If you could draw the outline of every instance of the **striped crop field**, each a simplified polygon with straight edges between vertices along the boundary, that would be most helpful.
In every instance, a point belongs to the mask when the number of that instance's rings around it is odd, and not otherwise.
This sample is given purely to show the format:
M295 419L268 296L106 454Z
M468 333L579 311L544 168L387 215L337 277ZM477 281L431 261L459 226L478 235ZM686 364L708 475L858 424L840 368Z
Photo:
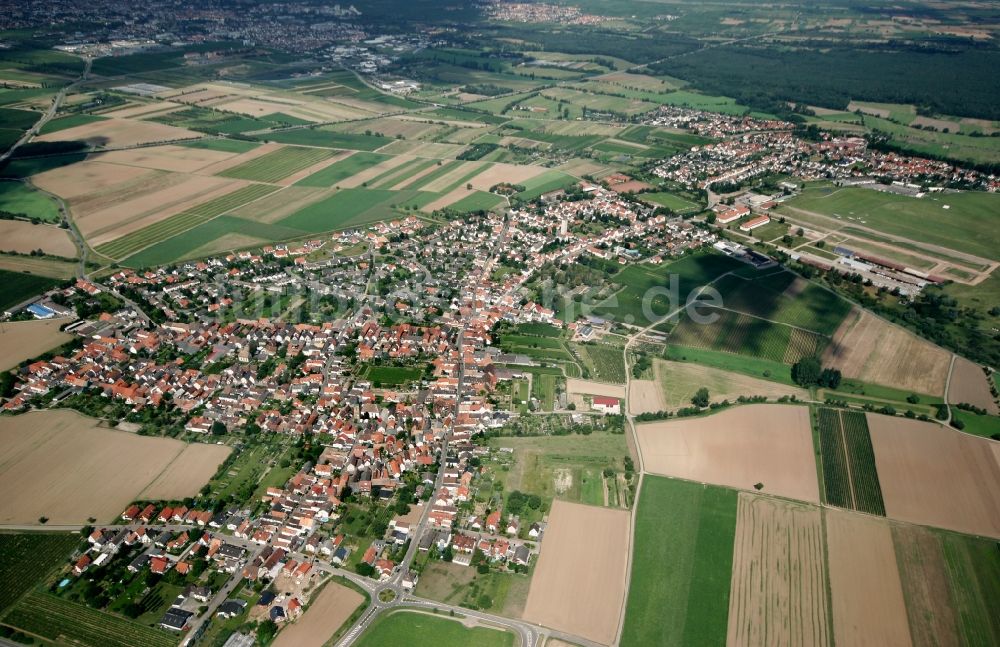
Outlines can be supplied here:
M335 153L329 149L286 146L223 171L218 174L219 176L263 182L276 182L331 157Z

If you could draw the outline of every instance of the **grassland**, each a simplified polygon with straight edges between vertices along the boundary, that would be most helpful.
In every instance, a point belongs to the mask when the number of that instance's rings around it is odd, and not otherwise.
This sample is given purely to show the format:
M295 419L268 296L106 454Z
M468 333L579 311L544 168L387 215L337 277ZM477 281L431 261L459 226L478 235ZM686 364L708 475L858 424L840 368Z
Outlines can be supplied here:
M264 134L256 137L260 140L294 145L302 145L361 151L372 151L392 143L392 139L384 136L335 132L326 129L322 128L300 129Z
M665 192L650 192L641 194L640 199L653 205L665 207L677 213L688 213L698 209L699 205L673 193Z
M374 383L384 385L400 385L409 383L420 379L423 374L423 367L417 366L370 366L364 373L365 377Z
M81 537L70 534L40 533L28 533L8 534L0 534L0 614L13 604L58 565L64 563L73 549L78 545Z
M42 293L59 284L59 280L48 277L5 270L0 270L0 281L5 287L0 298L0 312Z
M52 641L63 642L70 638L74 644L90 647L131 647L139 644L149 647L173 647L177 642L176 637L162 630L154 629L112 614L92 609L86 606L61 599L46 593L32 593L13 607L2 620L5 624Z
M221 176L263 182L276 182L328 158L333 154L329 150L288 146L248 161L220 173Z
M952 407L952 415L954 419L961 421L963 425L962 431L985 438L1000 439L1000 417L989 415L979 415Z
M282 226L294 228L309 233L315 233L359 226L394 216L393 208L397 206L401 207L419 199L420 195L415 191L405 191L397 192L384 189L370 189L359 187L339 191L331 196L303 208L278 222Z
M932 244L994 260L1000 260L1000 196L991 193L969 192L950 194L933 194L920 198L915 198L860 188L838 188L827 186L814 186L806 189L798 196L785 203L787 207L819 214L845 222L859 224L886 234Z
M596 343L577 344L575 348L584 362L593 372L595 380L623 385L626 381L626 371L623 347Z
M734 372L754 377L766 379L788 385L794 385L791 375L791 369L789 365L756 357L744 356L701 348L687 347L669 344L665 357L671 361L692 362L706 366Z
M60 213L58 205L52 198L32 187L21 182L2 181L0 185L0 211L16 214L31 218L35 218L45 222L55 223L60 221Z
M960 641L964 644L975 645L997 644L1000 639L1000 616L997 612L997 601L1000 597L1000 558L995 541L950 533L942 533L943 551L954 607L957 611Z
M738 501L737 491L647 475L643 482L635 526L635 546L624 628L620 643L623 647L690 644L724 644L726 639L731 576Z
M457 620L417 612L398 611L381 615L360 637L357 643L360 647L381 647L385 645L398 645L405 644L412 647L463 647L474 644L480 647L513 647L515 637L512 633L483 627L467 628Z
M874 453L864 413L821 408L817 411L825 498L829 504L885 517L885 507L879 485Z

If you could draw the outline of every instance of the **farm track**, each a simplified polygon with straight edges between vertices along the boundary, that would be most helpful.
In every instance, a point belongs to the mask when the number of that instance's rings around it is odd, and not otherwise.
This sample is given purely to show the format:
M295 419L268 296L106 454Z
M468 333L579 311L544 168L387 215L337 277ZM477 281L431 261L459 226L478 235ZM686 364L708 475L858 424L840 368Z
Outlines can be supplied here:
M850 505L851 509L857 510L858 506L851 466L851 458L848 451L848 445L845 431L842 411L838 411L838 430L841 441L841 447L843 452L847 475L847 479L850 495Z

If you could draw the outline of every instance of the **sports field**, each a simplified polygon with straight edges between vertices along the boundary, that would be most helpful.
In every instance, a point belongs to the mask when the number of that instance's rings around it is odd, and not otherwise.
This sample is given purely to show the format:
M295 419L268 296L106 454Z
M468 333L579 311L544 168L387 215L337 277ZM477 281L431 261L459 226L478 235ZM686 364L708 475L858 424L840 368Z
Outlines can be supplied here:
M636 514L634 555L624 625L620 643L623 647L645 647L649 645L720 645L726 643L738 495L736 491L654 476L645 476Z

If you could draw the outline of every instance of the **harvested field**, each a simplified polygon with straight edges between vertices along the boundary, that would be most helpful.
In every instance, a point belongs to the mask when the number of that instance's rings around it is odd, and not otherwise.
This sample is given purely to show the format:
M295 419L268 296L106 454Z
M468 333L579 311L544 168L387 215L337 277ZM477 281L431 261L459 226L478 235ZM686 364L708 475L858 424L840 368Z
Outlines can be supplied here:
M503 182L519 184L538 176L547 171L548 169L536 166L499 163L492 166L469 181L475 189L486 191L497 184Z
M793 395L801 399L808 399L808 391L770 381L686 362L674 362L657 360L655 364L656 377L662 391L665 409L674 409L691 405L691 399L699 389L703 387L708 389L712 401L735 400L740 396L764 396L771 398Z
M865 311L854 310L845 320L837 331L823 356L823 363L841 370L844 376L930 395L943 395L950 362L950 353L922 339L902 328L891 324Z
M912 645L891 532L888 524L881 520L830 509L825 516L829 575L832 599L833 628L837 643L842 645L901 646Z
M910 629L914 644L919 647L943 646L950 647L959 645L955 611L952 607L948 574L940 535L927 528L908 524L893 524L891 528L904 598L907 603Z
M59 328L73 319L62 318L58 319L21 321L4 323L0 332L0 370L7 370L16 366L21 362L38 356L73 339L73 335L66 333L60 332Z
M0 224L0 250L7 252L12 251L22 253L29 253L40 248L47 254L69 258L73 258L77 255L77 251L67 231L56 226L44 225L34 225L28 221L2 220Z
M442 197L421 207L422 212L429 213L443 209L451 205L459 202L470 196L475 194L475 189L469 190L464 186L453 190Z
M7 502L0 513L0 524L34 524L40 516L46 516L53 525L83 523L90 517L103 521L111 520L152 483L157 482L157 493L169 491L183 497L194 496L208 480L229 451L228 447L200 444L190 446L178 440L143 436L97 427L96 421L69 410L52 410L0 418L0 439L6 450L0 462L0 491ZM214 460L205 459L203 453L211 456ZM39 475L44 475L44 483L39 482Z
M42 277L50 277L58 279L69 279L75 277L78 266L75 262L54 260L47 258L24 256L16 256L0 255L0 271L4 270L38 275Z
M824 543L820 508L741 492L739 499L729 610L727 646L786 645L830 645L831 641L827 594L828 585L824 564Z
M663 390L658 382L654 380L638 380L632 379L629 384L628 403L629 414L636 415L642 413L663 411L667 408L663 395Z
M322 647L328 640L364 601L364 597L355 590L331 580L325 586L318 596L311 600L307 609L301 618L290 624L286 624L273 643L274 647Z
M867 416L887 517L972 534L1000 538L1000 452L995 442L943 428L934 423L871 414Z
M762 482L764 492L815 503L820 502L809 420L809 410L804 407L776 404L759 404L733 408L708 416L636 425L643 462L648 472L748 490Z
M968 403L980 408L986 409L989 414L994 415L1000 414L1000 410L992 396L987 376L980 366L962 357L956 356L948 393L948 403Z
M133 183L140 183L155 175L154 171L137 167L120 166L89 160L87 160L49 171L33 176L31 180L33 184L44 190L71 201L75 198L104 191Z
M598 382L572 378L568 378L566 384L567 393L574 394L574 393L612 397L621 399L626 398L625 387L621 385Z
M128 104L124 107L103 114L110 118L134 118L149 115L163 113L181 108L182 104L166 101L161 102L134 104Z
M625 582L629 537L629 512L622 510L613 510L557 501L553 504L523 616L526 620L581 636L608 646L614 642L618 628L619 614L625 595Z
M152 122L123 119L107 119L36 137L37 141L62 141L81 140L97 147L125 147L149 143L201 138L203 134L182 128Z
M808 409L793 405L760 404L728 409L710 416L636 425L636 429L644 466L648 472L748 490L761 482L766 493L818 503L819 494Z
M165 145L160 147L113 151L96 154L91 157L93 161L160 170L189 173L197 171L207 166L232 158L236 154L203 148L198 148L187 146Z

